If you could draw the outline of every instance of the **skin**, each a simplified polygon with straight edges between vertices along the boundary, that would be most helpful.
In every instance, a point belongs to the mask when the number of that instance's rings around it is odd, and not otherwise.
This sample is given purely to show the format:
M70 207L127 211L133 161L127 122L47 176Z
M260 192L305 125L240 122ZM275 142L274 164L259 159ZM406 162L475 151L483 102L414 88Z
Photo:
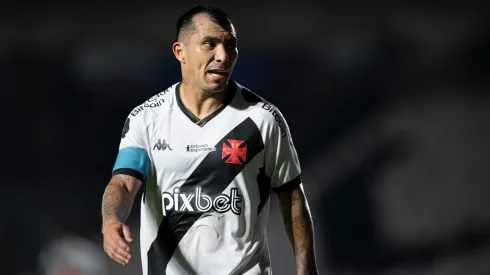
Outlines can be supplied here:
M205 14L197 14L193 20L193 28L180 39L171 46L177 60L181 63L182 80L181 87L181 97L184 104L195 116L201 119L209 115L220 106L227 96L228 83L234 68L238 56L236 32L232 25L228 28L224 28L215 23ZM130 263L131 257L129 245L133 240L129 229L124 223L129 215L136 195L142 184L140 180L128 175L115 175L106 187L102 204L104 247L105 252L117 263L124 265ZM313 239L313 227L307 202L302 187L300 186L292 190L283 191L278 194L282 214L287 233L294 250L298 275L317 274L314 254ZM210 74L213 69L225 73L222 77Z
M300 185L291 190L286 190L277 194L284 223L288 237L292 245L296 261L297 271L297 275L318 274L315 257L314 244L314 238L313 225L309 208L302 186Z
M111 259L120 264L124 265L128 264L131 259L130 249L129 244L133 242L129 228L124 223L129 215L136 195L142 184L138 179L128 175L114 175L111 179L104 192L102 205L103 241L104 250Z
M194 17L194 28L190 34L185 35L186 38L174 43L172 47L175 56L181 64L182 79L181 90L181 98L185 106L197 117L201 119L209 115L220 106L225 99L229 80L233 71L238 56L237 39L233 24L228 28L224 28L215 23L205 14L199 14ZM210 70L218 70L226 73L225 77L216 77L209 73Z

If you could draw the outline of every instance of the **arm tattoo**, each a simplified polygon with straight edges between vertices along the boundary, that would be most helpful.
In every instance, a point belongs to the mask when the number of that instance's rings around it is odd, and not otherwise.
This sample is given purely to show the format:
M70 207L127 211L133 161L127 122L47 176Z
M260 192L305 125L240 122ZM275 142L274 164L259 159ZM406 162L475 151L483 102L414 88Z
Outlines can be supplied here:
M301 189L295 189L281 195L281 209L285 226L290 240L293 246L298 272L298 274L317 274L316 262L314 253L313 232L313 227L306 200Z
M124 175L119 175L114 177L108 185L106 189L103 197L102 208L102 213L103 225L111 217L115 217L122 222L126 220L130 212L132 205L132 197L130 193L126 188L122 187L121 181L127 180Z
M293 235L292 224L291 207L287 207L281 200L281 205L280 209L282 213L283 221L286 231L286 232L291 244L293 245L293 250L294 248L294 239ZM284 191L287 192L289 191Z

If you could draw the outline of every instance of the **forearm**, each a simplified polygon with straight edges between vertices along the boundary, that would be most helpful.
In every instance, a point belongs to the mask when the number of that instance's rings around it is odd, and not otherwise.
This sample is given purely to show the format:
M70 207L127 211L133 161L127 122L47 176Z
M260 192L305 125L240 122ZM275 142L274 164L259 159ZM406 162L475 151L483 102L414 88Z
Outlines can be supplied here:
M287 234L293 247L296 261L297 270L298 274L318 274L316 265L314 243L314 238L313 225L307 202L301 189L297 189L286 195L286 200L283 196L281 209Z
M124 175L119 175L112 178L110 182L107 186L104 193L103 197L102 206L102 219L104 224L110 219L115 219L121 222L125 222L130 213L134 199L134 194L124 186L123 181L126 180L130 180Z
M317 274L316 264L314 252L314 237L312 219L307 205L304 200L298 200L294 204L294 194L293 196L293 203L291 217L292 215L292 230L294 251L298 272L298 274Z

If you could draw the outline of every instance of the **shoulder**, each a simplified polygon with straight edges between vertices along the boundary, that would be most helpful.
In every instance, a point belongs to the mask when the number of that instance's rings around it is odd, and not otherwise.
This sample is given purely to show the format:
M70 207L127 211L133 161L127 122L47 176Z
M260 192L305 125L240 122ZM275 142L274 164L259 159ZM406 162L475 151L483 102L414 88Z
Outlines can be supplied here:
M152 96L143 102L132 109L128 117L140 120L147 120L156 117L170 108L167 108L172 104L175 88L179 84L174 84L163 91L162 91Z
M238 87L239 94L242 102L241 106L242 105L247 111L260 114L266 118L275 116L273 114L274 110L277 110L277 107L273 104L248 88L238 83L236 83Z
M245 108L254 119L266 125L276 129L280 132L281 136L285 137L287 133L288 129L286 120L284 116L277 106L272 103L249 89L237 83L239 88L239 92L244 103Z

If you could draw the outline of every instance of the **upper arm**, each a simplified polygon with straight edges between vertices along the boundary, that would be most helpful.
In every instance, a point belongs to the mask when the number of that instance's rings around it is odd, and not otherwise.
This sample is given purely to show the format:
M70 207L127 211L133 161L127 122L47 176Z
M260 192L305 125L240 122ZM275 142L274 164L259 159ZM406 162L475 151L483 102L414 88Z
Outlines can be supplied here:
M143 130L141 119L142 113L136 115L130 114L125 121L121 136L118 154L112 171L112 182L119 184L132 193L136 193L140 187L146 180L150 171L150 166L151 164L146 145L145 134Z
M301 184L295 186L291 188L282 190L276 193L278 198L279 204L281 208L281 209L285 209L290 208L300 202L300 203L304 203L306 199L305 200L305 195Z
M270 179L272 190L276 193L280 193L284 191L295 189L302 184L301 177L301 168L299 160L291 135L288 125L280 111L270 104L271 111L270 112L273 118L267 134L267 139L265 143L265 170L266 174Z

